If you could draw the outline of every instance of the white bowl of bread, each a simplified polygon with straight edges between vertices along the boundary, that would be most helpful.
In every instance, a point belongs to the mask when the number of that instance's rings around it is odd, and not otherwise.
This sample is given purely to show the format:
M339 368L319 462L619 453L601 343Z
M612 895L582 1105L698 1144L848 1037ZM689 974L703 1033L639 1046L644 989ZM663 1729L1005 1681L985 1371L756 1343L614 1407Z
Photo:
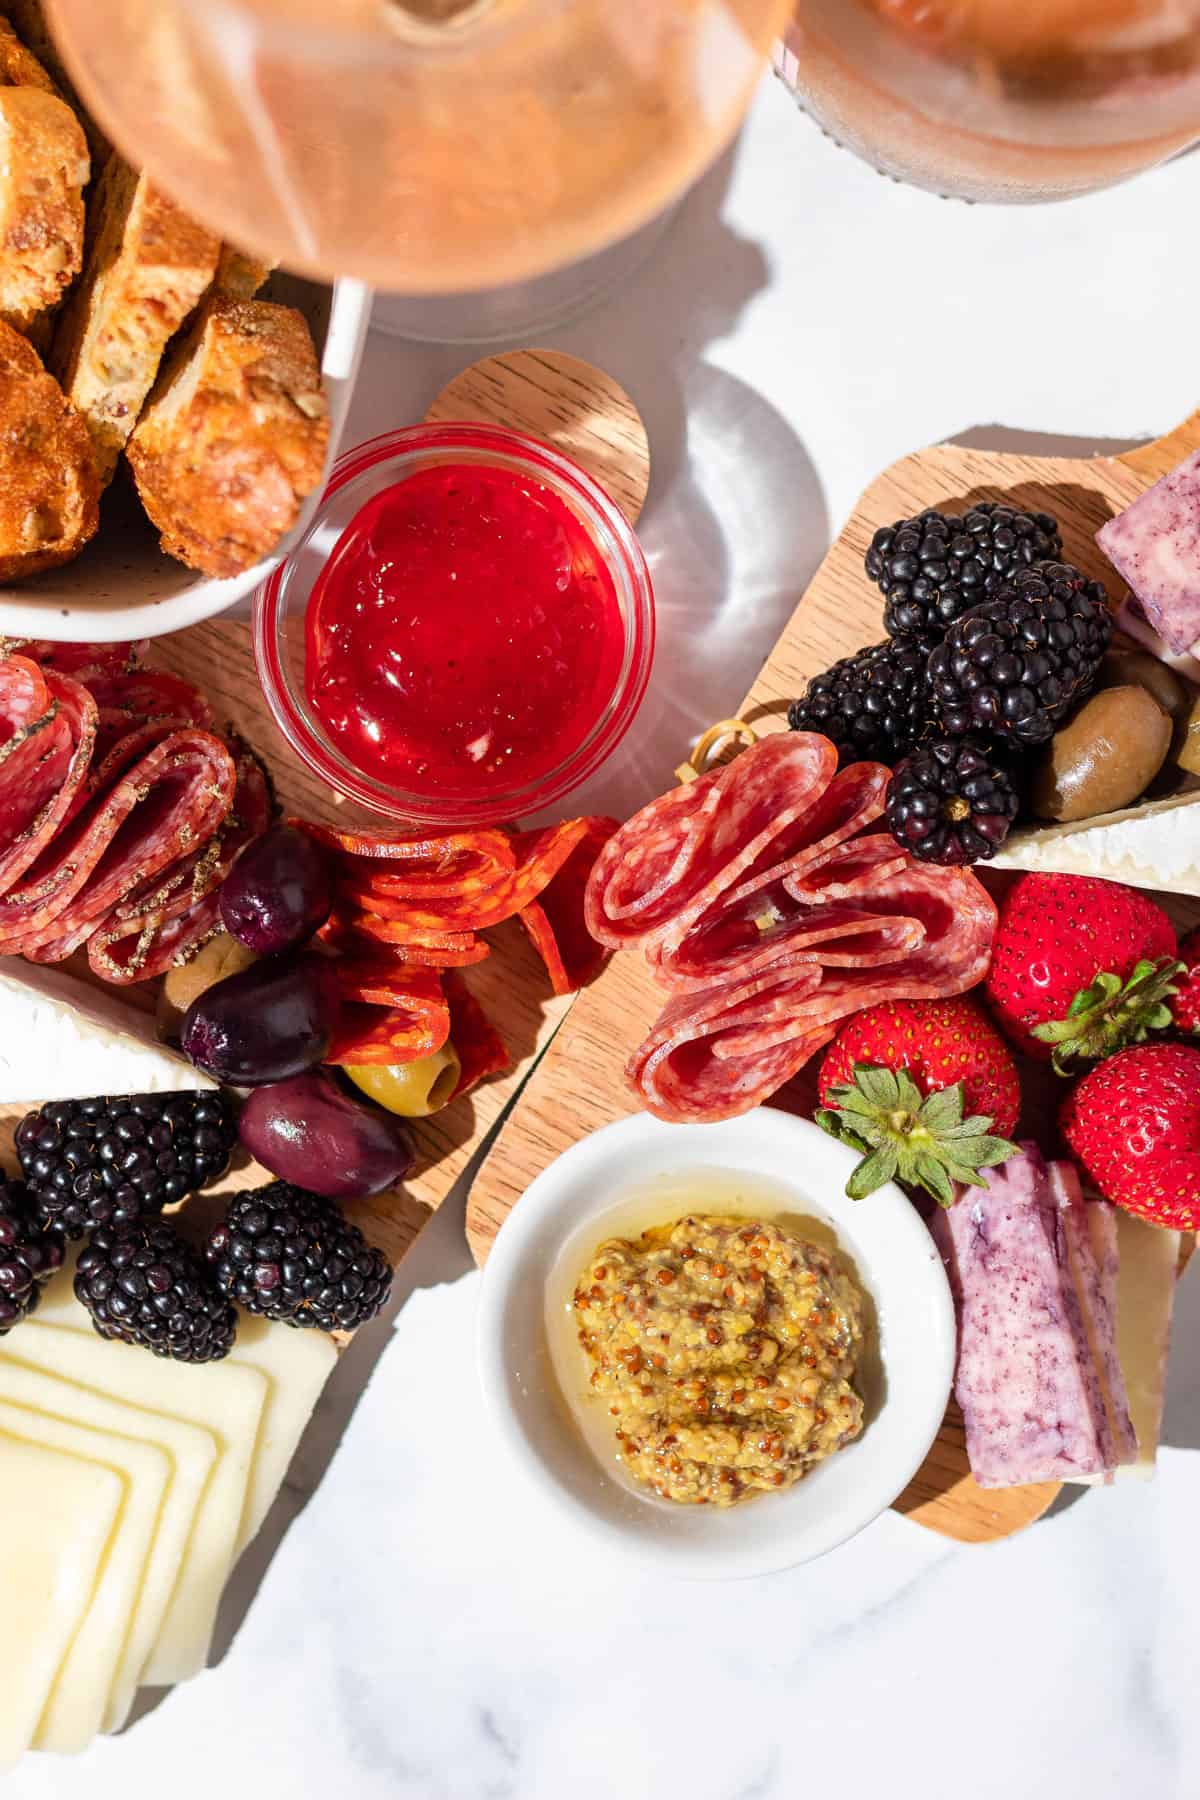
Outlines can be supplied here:
M37 0L17 0L0 19L0 635L105 641L159 635L225 610L253 590L303 532L336 453L369 320L371 292L355 281L326 285L272 271L209 233L113 152L77 103L42 25Z

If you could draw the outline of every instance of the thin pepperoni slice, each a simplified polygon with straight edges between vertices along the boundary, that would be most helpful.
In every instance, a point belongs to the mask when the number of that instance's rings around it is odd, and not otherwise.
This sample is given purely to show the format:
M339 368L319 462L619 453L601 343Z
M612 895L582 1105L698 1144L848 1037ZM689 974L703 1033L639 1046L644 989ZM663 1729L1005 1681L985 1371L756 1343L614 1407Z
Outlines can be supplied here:
M450 1039L460 1060L461 1070L459 1081L452 1098L457 1099L486 1079L505 1072L511 1065L511 1055L504 1040L462 978L451 972L444 978L450 1015Z
M352 965L338 965L337 972L344 999L341 1018L325 1061L347 1066L386 1065L419 1059L440 1049L450 1035L450 1007L438 972L417 968L394 970L383 974L356 972ZM387 995L382 1001L362 999L367 994Z
M586 925L585 898L589 877L599 854L615 829L613 821L601 818L589 819L587 831L537 899L529 902L518 915L547 966L554 994L563 995L577 991L595 976L608 953L592 936Z

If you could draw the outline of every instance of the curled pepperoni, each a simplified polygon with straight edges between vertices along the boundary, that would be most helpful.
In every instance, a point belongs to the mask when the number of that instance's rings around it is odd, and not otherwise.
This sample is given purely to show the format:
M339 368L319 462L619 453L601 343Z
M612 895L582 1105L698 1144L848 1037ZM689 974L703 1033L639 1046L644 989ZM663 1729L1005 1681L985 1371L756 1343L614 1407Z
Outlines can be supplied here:
M439 972L420 968L374 967L344 959L335 965L343 1000L342 1016L325 1061L349 1066L388 1065L429 1056L442 1047L451 1033L450 1009Z
M308 833L328 849L342 852L346 860L345 875L349 882L362 882L393 898L440 898L482 892L515 865L515 852L506 832L490 829L438 835L390 836L359 831L345 831L320 823L295 819L287 821Z
M546 964L555 995L565 995L576 991L593 978L607 954L586 928L585 898L588 881L598 855L614 831L614 822L600 817L586 820L588 828L538 898L529 902L520 912L521 921Z
M450 1017L450 1039L459 1058L462 1071L453 1098L458 1098L489 1077L505 1072L511 1065L511 1056L503 1039L461 977L451 972L444 978Z

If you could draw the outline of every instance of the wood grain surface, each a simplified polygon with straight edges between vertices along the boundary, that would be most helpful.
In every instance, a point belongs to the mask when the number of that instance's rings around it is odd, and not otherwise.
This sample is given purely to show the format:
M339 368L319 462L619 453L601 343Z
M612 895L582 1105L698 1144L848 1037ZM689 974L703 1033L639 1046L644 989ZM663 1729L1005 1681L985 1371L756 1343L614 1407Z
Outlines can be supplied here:
M630 523L635 525L644 505L650 478L650 450L645 426L632 399L612 377L588 363L556 350L529 349L488 356L457 375L439 395L425 416L431 423L469 420L509 426L540 439L575 460L602 485L622 509Z
M1065 557L1114 588L1114 576L1094 543L1094 532L1183 456L1200 445L1200 412L1168 437L1124 455L1087 460L1037 457L944 445L912 455L885 472L864 493L739 710L760 734L786 728L786 707L810 677L882 635L881 597L863 573L863 556L877 527L936 505L956 510L978 500L997 500L1054 513L1061 523ZM640 956L618 955L574 1005L501 1130L471 1186L466 1227L474 1256L482 1263L502 1222L534 1176L577 1138L636 1109L636 1101L623 1082L622 1065L657 1013L661 999ZM895 1506L925 1525L961 1541L982 1542L1006 1536L1040 1517L1059 1492L1058 1483L986 1492L977 1487L968 1470L960 1418L953 1406L926 1463ZM1200 903L1159 896L1181 925L1200 920ZM686 746L665 746L662 779L665 790ZM808 1111L802 1079L774 1102Z
M545 967L517 920L486 934L493 947L489 958L469 971L470 988L501 1029L514 1059L508 1074L485 1083L432 1118L413 1122L419 1161L404 1190L353 1203L347 1211L396 1263L466 1168L565 1013L569 1002L552 995ZM267 762L283 814L344 824L363 823L377 830L384 822L341 798L297 759L270 717L254 668L248 623L217 619L153 641L146 662L187 677L210 699L219 727L233 726ZM159 983L152 981L119 989L122 999L150 1013L154 1007ZM0 1151L11 1149L4 1134L28 1108L5 1108L0 1095ZM256 1185L267 1176L255 1166L245 1170L242 1185ZM90 980L86 960L74 958L71 971Z

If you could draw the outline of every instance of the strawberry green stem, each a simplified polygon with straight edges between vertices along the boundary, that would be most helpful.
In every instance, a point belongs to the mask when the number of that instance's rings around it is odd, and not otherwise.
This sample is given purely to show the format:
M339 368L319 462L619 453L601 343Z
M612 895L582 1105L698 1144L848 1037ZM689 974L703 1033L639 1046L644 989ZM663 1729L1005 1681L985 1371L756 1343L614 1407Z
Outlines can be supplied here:
M955 1198L954 1184L984 1185L979 1170L999 1164L1018 1152L1015 1144L990 1134L993 1119L980 1114L964 1118L964 1087L962 1082L924 1097L909 1072L860 1062L853 1067L851 1084L830 1090L830 1105L819 1109L814 1117L823 1130L862 1153L863 1159L849 1177L845 1191L850 1198L861 1199L893 1180L928 1191L942 1206L950 1206Z
M1155 961L1144 959L1138 962L1125 982L1115 973L1099 971L1089 986L1075 995L1065 1018L1034 1027L1032 1036L1053 1047L1052 1064L1058 1075L1069 1075L1079 1061L1097 1061L1133 1044L1143 1042L1151 1032L1169 1028L1174 1023L1168 1000L1177 993L1176 978L1187 970L1184 963L1169 956Z

